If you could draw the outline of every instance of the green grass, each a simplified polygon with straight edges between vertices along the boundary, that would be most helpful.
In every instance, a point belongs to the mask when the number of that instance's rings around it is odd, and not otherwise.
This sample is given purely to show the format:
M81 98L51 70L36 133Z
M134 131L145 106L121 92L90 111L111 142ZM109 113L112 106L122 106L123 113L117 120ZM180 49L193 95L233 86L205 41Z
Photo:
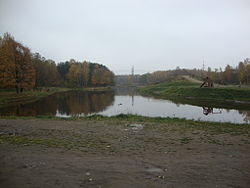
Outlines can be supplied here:
M48 146L67 146L72 144L70 143L69 143L64 140L54 139L56 138L51 139L45 138L41 138L33 137L33 138L26 136L12 135L4 134L0 134L0 143L8 142L12 144L20 144L25 143L26 145L37 144Z
M188 137L184 137L180 139L179 140L181 144L187 144L193 139Z
M226 129L235 128L250 128L250 124L241 124L226 122L212 122L204 121L192 120L188 120L184 118L161 117L150 117L138 115L130 114L120 114L118 115L112 116L94 115L82 117L72 117L68 118L51 116L0 116L0 118L5 119L35 119L52 120L56 120L73 121L80 120L101 121L111 121L124 122L124 121L129 123L133 122L141 123L150 122L154 123L175 124L182 125L199 126L203 128L205 128L208 126L212 127L217 130L221 132L224 132L223 128L228 128Z
M159 97L159 98L172 99L185 103L191 103L197 104L201 103L200 107L211 102L212 106L221 103L225 106L225 102L229 102L228 106L232 102L236 102L243 101L249 104L239 104L245 108L243 109L249 109L250 97L250 88L235 88L231 87L209 88L200 88L200 84L199 84L184 80L173 80L173 81L162 83L155 85L139 88L139 92L144 95Z
M115 152L115 148L107 147L110 143L105 142L105 141L100 138L78 138L78 140L70 140L62 137L60 138L54 138L56 137L51 138L47 138L40 136L20 135L12 135L8 134L0 133L0 144L7 143L18 145L26 145L24 146L31 145L41 145L46 147L63 148L72 150L79 150L84 152L87 151L98 151ZM76 138L73 135L72 138Z

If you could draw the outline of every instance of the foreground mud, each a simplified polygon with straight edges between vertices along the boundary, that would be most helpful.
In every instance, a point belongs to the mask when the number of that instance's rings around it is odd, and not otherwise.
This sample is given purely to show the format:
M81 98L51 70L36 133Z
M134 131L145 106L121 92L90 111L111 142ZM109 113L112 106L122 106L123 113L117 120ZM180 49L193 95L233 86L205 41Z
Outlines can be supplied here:
M122 187L201 187L250 187L250 150L249 129L229 129L225 128L213 129L212 125L190 125L183 123L133 122L113 120L93 121L79 120L74 121L52 120L12 120L0 119L0 187L95 187L99 188Z

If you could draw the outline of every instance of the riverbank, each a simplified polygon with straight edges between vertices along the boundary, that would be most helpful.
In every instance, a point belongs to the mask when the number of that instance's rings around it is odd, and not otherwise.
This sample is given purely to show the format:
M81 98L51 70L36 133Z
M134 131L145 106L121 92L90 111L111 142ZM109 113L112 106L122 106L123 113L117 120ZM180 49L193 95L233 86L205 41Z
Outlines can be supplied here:
M202 187L245 187L249 186L250 166L250 158L249 125L243 125L192 121L180 119L160 118L152 118L130 115L121 115L113 117L94 116L77 120L47 117L24 119L0 119L0 183L1 187L104 187Z
M181 103L191 104L199 106L205 106L231 108L236 105L241 109L249 109L250 101L250 88L225 87L205 88L200 88L200 85L201 84L185 80L175 80L173 81L167 82L149 86L139 88L139 93L143 95L149 96L153 96L159 98L166 99L170 99L174 101L178 101Z

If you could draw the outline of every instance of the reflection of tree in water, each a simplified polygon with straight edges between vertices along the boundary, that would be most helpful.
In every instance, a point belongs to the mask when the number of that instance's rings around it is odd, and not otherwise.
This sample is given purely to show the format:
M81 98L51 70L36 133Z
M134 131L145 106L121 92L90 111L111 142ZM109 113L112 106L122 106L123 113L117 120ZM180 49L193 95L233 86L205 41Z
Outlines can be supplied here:
M48 115L54 115L56 114L57 104L56 98L55 96L51 96L49 97L43 98L38 101L30 103L24 104L17 104L4 108L3 107L0 111L0 114L3 115L10 116L8 115L27 116Z
M134 106L134 99L135 101L134 96L138 95L137 94L136 87L116 87L115 92L116 95L119 96L131 96L131 105ZM120 104L118 105L123 105L121 104Z
M104 110L109 106L113 104L114 98L114 92L84 92L78 91L80 92L71 92L65 93L65 96L61 97L58 98L58 102L59 106L58 107L59 113L63 114L72 115L76 115L83 114L87 115L88 114L100 112Z
M25 108L23 104L18 104L4 108L1 108L0 111L0 115L7 116L15 115L20 116L33 116L37 115L36 110L35 110L31 108L32 109L28 108L30 109Z
M132 96L137 95L136 88L137 87L117 87L115 90L115 94L118 96L128 96L126 95Z
M246 123L250 122L250 111L239 111L239 113L243 115L244 117L245 115L244 120Z
M9 115L28 116L47 115L51 115L55 116L57 113L57 111L62 114L73 115L88 114L100 112L104 110L109 106L113 104L114 98L114 92L92 92L72 91L74 92L59 93L43 98L38 101L26 104L18 104L4 108L0 109L0 115L4 115L9 116Z

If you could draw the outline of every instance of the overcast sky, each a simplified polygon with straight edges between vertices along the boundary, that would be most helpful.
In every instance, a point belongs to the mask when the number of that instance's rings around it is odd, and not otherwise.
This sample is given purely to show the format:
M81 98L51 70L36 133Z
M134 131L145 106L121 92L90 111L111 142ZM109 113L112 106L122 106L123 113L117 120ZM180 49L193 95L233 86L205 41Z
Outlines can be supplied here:
M215 68L223 67L227 64L235 66L242 60L250 56L250 0L66 0L0 0L0 34L7 32L11 33L17 40L30 48L34 52L38 52L46 58L59 62L74 59L80 61L86 60L103 64L110 68L116 74L123 74L130 73L133 65L136 73L144 73L159 70L174 69L178 66L182 68L202 68L203 59L205 62L205 66Z

